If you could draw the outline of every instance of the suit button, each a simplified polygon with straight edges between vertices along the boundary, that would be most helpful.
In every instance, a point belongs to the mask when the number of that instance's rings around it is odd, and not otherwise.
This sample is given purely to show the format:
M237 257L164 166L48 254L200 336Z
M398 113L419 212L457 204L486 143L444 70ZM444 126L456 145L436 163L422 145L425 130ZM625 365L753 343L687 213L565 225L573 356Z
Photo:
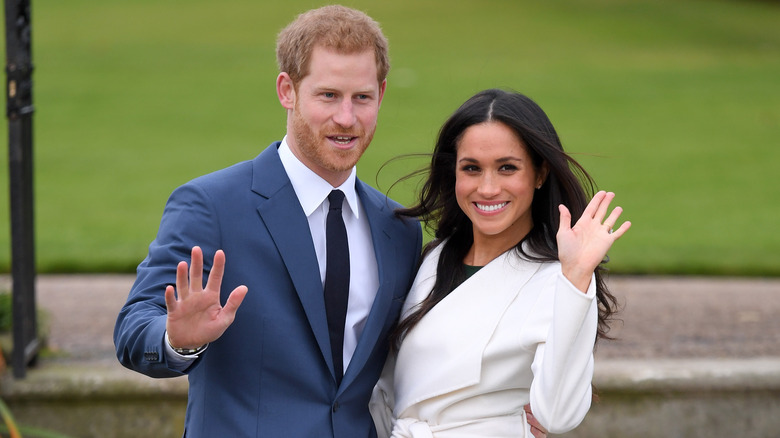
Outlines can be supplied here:
M337 412L340 406L338 402L339 401L335 401L332 407L332 412L335 413Z
M157 352L145 352L144 354L146 362L147 361L152 362L156 362L159 360L159 356Z

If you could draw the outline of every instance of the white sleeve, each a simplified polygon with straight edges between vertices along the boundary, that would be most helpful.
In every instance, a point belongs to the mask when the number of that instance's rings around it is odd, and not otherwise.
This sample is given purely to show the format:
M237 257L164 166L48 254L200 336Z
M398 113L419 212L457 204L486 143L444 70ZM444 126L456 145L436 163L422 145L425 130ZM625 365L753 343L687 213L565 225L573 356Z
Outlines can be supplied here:
M166 329L164 342L165 350L165 354L168 365L170 368L178 371L184 372L198 357L197 355L182 355L173 350L173 349L168 341L167 331Z
M580 424L589 410L592 397L592 383L594 363L593 350L597 331L598 317L597 299L595 301L595 275L591 280L587 293L580 292L559 270L556 275L551 276L538 303L538 311L546 316L542 319L549 325L546 340L538 345L532 365L533 379L530 390L530 397L532 412L539 422L551 433L561 433L571 430Z

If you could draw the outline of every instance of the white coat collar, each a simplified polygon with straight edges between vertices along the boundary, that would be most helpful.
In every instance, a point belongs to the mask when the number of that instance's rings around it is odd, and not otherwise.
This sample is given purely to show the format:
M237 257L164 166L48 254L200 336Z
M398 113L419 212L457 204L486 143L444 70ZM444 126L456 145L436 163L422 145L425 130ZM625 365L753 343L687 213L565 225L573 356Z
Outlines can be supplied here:
M409 364L410 368L401 370L396 366L395 381L396 395L404 395L396 400L395 413L400 414L412 404L479 383L480 379L483 353L503 314L534 274L538 271L542 264L522 259L513 248L492 261L468 279L434 307L405 337L398 353L398 363ZM422 263L403 310L404 317L429 294L433 285L442 244L431 252ZM436 362L437 372L424 379L410 379L404 378L412 373L430 368L426 358L447 358L447 363ZM424 348L426 352L423 358L413 357L409 351L419 351Z

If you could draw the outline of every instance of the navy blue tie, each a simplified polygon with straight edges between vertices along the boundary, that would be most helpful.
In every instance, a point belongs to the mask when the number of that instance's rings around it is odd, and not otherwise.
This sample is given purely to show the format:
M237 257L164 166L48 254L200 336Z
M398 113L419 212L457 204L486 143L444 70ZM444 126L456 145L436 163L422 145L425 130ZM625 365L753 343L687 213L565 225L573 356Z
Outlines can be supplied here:
M330 205L326 223L326 275L324 289L324 296L333 361L337 383L340 384L343 376L343 342L349 292L349 281L350 273L348 239L342 215L342 206L345 195L339 190L333 190L328 197Z

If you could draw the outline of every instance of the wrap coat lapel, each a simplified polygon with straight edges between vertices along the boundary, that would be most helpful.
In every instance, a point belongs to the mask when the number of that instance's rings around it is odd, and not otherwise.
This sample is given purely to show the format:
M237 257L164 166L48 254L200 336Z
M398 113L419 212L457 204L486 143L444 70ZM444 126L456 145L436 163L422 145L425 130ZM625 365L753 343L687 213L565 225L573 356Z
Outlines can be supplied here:
M396 394L404 395L396 400L395 413L399 415L410 406L425 400L479 383L481 374L483 353L503 314L520 293L524 286L537 271L542 264L528 262L517 256L515 250L510 250L492 261L463 283L440 302L407 334L398 353L398 363L410 363L410 369L405 370L395 369ZM403 311L404 316L430 293L435 279L437 264L442 244L427 257L421 267ZM427 369L434 363L438 371L425 379L409 378L415 373L411 370ZM405 358L405 347L420 354ZM446 363L441 363L441 358L448 358Z

